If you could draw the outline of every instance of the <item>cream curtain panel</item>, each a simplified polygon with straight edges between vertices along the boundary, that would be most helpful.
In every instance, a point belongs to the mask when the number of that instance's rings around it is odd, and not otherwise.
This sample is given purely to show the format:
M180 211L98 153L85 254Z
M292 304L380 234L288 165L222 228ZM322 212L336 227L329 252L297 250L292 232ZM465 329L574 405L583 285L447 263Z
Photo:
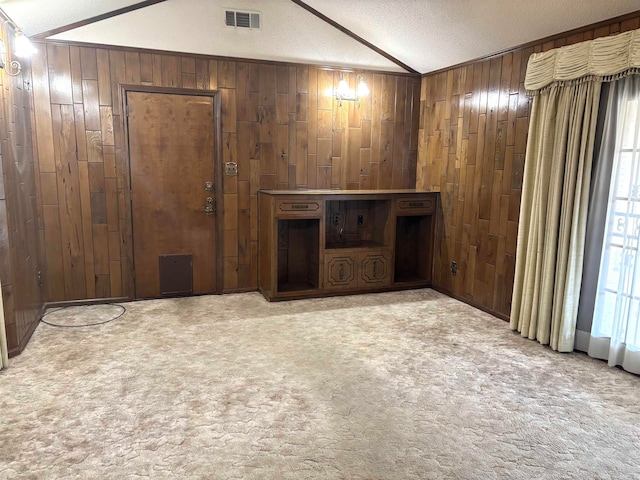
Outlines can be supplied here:
M573 351L584 258L584 248L593 152L601 86L603 81L609 81L640 72L640 29L589 41L532 55L529 60L524 86L533 99L526 153L510 324L523 335L561 351Z
M600 90L600 82L586 82L568 86L553 85L535 97L531 114L522 194L511 318L511 327L531 339L536 339L543 344L550 344L554 350L573 351L579 295L581 283L590 176Z

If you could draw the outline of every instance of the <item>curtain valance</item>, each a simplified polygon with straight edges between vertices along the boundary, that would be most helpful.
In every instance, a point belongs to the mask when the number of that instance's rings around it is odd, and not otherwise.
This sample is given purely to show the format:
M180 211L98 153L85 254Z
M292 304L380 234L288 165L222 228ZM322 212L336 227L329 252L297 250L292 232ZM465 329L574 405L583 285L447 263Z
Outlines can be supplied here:
M535 95L542 89L554 83L565 84L569 82L578 82L587 79L598 79L604 81L610 81L632 73L640 73L640 29L611 36L604 37L550 50L546 52L533 54L529 59L525 82L525 87L528 94Z

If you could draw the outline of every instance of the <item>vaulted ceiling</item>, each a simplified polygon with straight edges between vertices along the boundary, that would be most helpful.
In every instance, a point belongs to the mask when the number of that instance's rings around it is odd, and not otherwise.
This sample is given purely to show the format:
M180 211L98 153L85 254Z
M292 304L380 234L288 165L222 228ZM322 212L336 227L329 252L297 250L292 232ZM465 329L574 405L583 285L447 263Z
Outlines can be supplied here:
M172 0L143 2L146 6L52 35L45 33L140 3L128 0L0 0L0 6L27 35L63 40L225 56L400 72L409 70L426 73L504 50L511 47L638 10L640 0L584 0L577 1L536 0L305 0L308 9L291 0ZM230 9L261 12L261 29L253 30L225 26L225 11ZM310 11L315 10L344 28L337 28ZM366 43L378 48L372 49Z

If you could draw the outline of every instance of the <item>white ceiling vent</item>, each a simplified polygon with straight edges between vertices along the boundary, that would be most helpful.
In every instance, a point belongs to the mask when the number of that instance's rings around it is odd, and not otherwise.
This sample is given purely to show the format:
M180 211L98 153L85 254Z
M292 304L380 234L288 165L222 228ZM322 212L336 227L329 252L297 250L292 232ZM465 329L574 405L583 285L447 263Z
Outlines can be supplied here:
M226 9L225 12L225 24L228 26L242 28L259 29L261 24L260 12L240 11Z

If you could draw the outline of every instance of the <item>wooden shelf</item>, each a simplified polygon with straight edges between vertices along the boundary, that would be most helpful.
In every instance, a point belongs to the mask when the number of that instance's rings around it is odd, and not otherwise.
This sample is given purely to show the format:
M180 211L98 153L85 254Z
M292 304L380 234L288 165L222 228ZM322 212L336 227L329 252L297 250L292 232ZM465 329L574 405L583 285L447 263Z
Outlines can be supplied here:
M429 286L432 278L433 242L435 215L439 199L439 193L410 190L370 191L261 191L258 196L259 206L259 289L268 300L282 300Z
M319 286L306 282L301 282L297 283L283 283L278 285L278 292L291 292L308 291L317 290Z

